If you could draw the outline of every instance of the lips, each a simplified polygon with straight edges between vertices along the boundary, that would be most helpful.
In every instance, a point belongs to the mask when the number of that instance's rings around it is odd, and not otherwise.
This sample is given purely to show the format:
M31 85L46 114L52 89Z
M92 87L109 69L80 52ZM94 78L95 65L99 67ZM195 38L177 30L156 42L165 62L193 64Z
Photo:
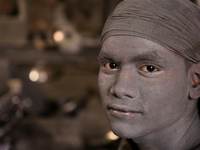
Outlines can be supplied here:
M143 112L135 110L134 110L130 108L126 107L121 107L123 106L119 107L121 106L109 106L107 107L109 112L113 115L116 116L129 116L137 114L141 114Z

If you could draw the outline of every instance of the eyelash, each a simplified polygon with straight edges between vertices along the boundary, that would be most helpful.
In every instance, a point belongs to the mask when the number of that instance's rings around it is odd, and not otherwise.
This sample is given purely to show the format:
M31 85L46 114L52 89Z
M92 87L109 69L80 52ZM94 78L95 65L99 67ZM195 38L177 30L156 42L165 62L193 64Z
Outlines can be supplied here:
M156 72L161 70L157 67L153 65L145 65L141 67L140 66L139 71L151 73Z
M119 65L117 63L113 62L104 62L103 65L106 69L113 69L111 70L115 69L119 69ZM111 67L111 65L112 65L112 66Z

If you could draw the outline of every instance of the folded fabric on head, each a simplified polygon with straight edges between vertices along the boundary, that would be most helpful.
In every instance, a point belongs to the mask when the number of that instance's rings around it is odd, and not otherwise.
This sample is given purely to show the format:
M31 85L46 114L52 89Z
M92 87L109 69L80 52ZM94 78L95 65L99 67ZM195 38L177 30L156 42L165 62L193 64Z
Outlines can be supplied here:
M124 0L117 6L114 12L110 15L105 24L102 34L102 43L111 36L119 36L123 35L128 36L135 36L147 39L159 44L168 49L177 53L195 63L200 61L200 8L188 0Z

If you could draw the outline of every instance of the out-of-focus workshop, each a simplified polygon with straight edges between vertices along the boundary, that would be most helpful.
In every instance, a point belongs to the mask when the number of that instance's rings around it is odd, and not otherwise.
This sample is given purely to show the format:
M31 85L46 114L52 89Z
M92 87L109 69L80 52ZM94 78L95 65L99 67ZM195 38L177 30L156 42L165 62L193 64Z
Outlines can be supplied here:
M0 0L0 93L0 149L5 150L104 150L116 149L118 142L118 137L114 136L109 127L104 113L102 109L98 91L97 80L99 64L97 58L101 46L100 41L101 30L106 19L109 14L121 0L19 0Z
M97 57L101 47L100 37L104 23L109 15L121 0L0 0L0 150L116 150L121 139L112 133L102 108L98 90L98 85L97 80L98 76L99 64ZM200 1L194 0L194 2L200 5Z

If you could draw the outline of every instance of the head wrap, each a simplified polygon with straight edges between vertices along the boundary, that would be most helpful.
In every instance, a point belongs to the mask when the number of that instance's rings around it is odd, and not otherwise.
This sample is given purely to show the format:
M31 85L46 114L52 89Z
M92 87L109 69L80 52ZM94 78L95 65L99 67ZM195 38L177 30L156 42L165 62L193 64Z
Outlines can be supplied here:
M200 8L188 0L124 0L117 6L114 12L110 15L105 24L102 34L102 42L104 42L108 37L113 36L127 35L128 36L135 36L147 39L159 44L166 48L179 54L193 62L197 62L200 61Z

